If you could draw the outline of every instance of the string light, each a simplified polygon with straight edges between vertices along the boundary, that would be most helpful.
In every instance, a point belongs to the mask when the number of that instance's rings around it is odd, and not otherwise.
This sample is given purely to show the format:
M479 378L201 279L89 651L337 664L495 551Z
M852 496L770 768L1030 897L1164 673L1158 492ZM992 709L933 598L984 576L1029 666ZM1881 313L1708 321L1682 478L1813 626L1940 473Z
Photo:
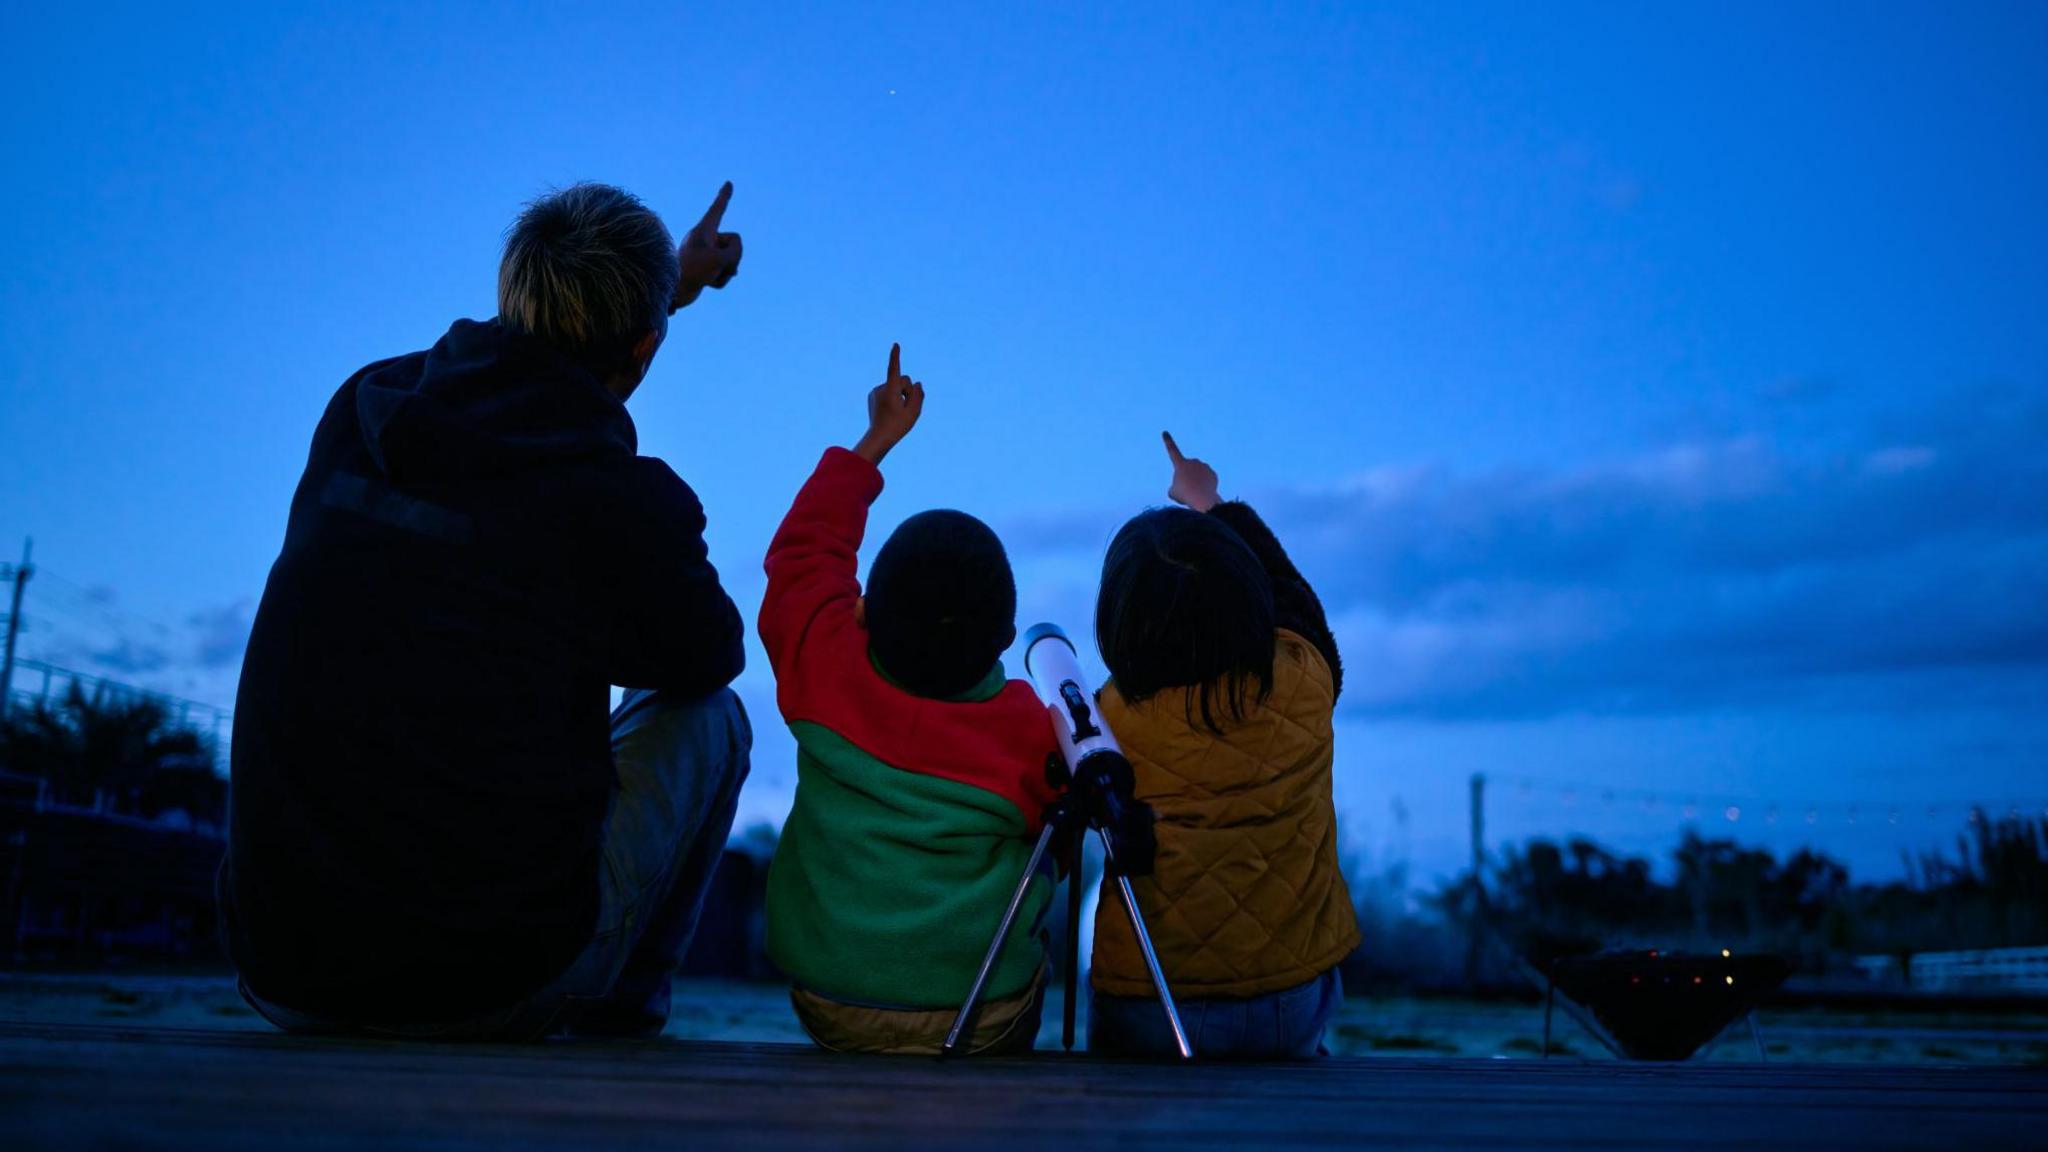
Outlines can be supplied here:
M1822 802L1809 804L1766 803L1761 799L1708 793L1692 795L1598 783L1555 781L1516 775L1502 776L1503 783L1512 782L1518 795L1529 797L1549 796L1553 802L1571 810L1597 798L1602 807L1609 810L1634 802L1647 817L1669 810L1685 823L1694 823L1707 813L1717 813L1726 823L1741 824L1747 808L1749 817L1775 829L1789 816L1797 813L1809 829L1830 825L1863 828L1865 806L1882 815L1884 826L1901 830L1915 811L1923 812L1930 826L1960 814L1974 827L1996 820L2030 820L2037 814L2048 819L2048 802L2014 799L1978 804L1939 802L1922 805L1870 804L1867 800Z

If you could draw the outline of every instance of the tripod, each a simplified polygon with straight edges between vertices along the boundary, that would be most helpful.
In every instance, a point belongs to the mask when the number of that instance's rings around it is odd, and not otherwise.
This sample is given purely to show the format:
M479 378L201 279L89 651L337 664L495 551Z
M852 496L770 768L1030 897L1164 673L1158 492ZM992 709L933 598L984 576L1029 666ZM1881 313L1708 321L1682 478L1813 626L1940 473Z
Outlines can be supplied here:
M1094 830L1105 851L1105 875L1113 878L1182 1059L1191 1059L1193 1054L1131 886L1129 875L1149 873L1154 846L1151 809L1130 799L1132 777L1129 763L1112 745L1084 753L1070 773L1065 757L1055 753L1047 762L1048 775L1063 794L1046 811L1046 821L963 1004L943 1042L942 1055L955 1054L975 1012L986 983L1045 856L1057 841L1064 857L1068 903L1062 1044L1071 1051L1075 1038L1080 915L1083 896L1081 870L1085 832ZM1060 692L1073 724L1072 735L1081 739L1102 734L1091 722L1086 697L1078 691Z

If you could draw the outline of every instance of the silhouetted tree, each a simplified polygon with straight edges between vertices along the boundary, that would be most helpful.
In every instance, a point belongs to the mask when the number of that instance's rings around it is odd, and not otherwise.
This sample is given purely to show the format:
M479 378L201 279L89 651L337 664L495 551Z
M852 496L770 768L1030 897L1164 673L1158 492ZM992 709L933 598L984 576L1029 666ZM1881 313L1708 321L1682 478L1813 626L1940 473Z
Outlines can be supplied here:
M186 812L195 823L220 824L227 788L214 769L211 742L198 732L178 724L161 702L148 697L113 694L102 688L88 694L76 683L53 703L46 700L12 711L0 729L0 765L10 772L43 778L56 801L77 806L101 805L150 817L174 810Z
M1921 854L1905 881L1857 890L1856 945L1863 950L1904 955L1925 951L2048 944L2048 820L2009 815L1995 821L1973 812L1968 832L1959 837L1954 859L1939 853Z

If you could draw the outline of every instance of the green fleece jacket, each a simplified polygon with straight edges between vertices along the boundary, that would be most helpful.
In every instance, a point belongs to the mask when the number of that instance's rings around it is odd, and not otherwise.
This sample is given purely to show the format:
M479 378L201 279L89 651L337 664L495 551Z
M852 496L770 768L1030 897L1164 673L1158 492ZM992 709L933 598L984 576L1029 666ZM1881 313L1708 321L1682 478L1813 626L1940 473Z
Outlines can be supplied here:
M978 687L955 699L922 698L891 682L872 661L865 631L856 621L857 559L869 506L882 490L881 474L871 463L843 449L830 449L800 493L771 544L759 630L777 678L778 704L799 746L797 792L768 877L768 946L770 957L800 985L836 1000L886 1007L928 1009L960 1004L996 929L1053 797L1044 769L1055 749L1049 716L1027 683L1006 680L999 664ZM1036 880L983 995L997 999L1022 992L1045 962L1035 931L1051 886Z

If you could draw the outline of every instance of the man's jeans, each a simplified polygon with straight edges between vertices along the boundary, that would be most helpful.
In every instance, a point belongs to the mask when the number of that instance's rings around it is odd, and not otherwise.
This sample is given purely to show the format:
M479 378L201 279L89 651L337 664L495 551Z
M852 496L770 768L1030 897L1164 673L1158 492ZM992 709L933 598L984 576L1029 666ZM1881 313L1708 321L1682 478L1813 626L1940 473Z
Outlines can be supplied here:
M428 1025L320 1019L263 1001L243 986L243 995L265 1018L286 1031L437 1040L529 1040L558 1030L657 1031L667 1012L668 980L686 952L733 821L741 787L747 775L753 733L739 698L727 688L694 700L638 689L628 691L610 720L616 781L603 828L600 909L592 938L574 963L560 976L521 1003L477 1019Z
M1192 999L1176 1001L1185 1033L1197 1057L1213 1059L1304 1059L1321 1055L1324 1029L1343 1002L1342 982L1334 968L1308 983L1247 999ZM1158 999L1097 994L1090 988L1087 1047L1094 1054L1170 1057L1178 1052Z

